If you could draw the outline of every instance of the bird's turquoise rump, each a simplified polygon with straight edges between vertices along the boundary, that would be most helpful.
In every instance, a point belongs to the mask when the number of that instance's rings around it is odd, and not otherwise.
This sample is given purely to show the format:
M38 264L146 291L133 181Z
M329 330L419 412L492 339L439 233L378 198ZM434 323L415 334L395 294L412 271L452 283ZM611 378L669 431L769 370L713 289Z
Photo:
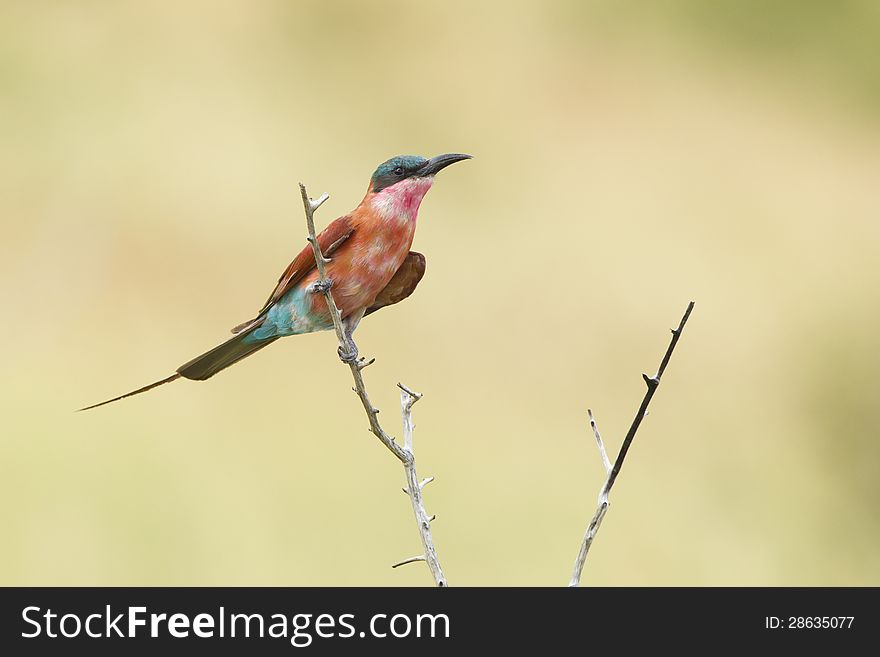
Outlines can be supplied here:
M332 320L312 311L311 299L314 292L307 287L296 287L284 294L279 301L270 308L262 325L244 338L244 342L252 344L269 338L301 334L333 328Z

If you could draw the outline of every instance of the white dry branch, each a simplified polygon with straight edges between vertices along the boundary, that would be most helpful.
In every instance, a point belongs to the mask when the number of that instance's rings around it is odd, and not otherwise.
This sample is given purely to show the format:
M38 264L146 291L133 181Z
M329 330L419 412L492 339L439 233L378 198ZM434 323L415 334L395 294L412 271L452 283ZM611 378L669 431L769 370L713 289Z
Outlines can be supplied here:
M569 584L570 587L577 587L580 583L583 569L590 548L609 506L609 493L619 474L628 451L642 420L647 414L648 406L657 388L687 321L695 304L691 300L677 328L672 330L672 339L656 373L653 377L641 374L647 386L647 390L634 419L626 435L613 466L609 460L592 410L588 410L589 419L606 472L607 477L599 493L597 509L589 523L580 547Z
M354 382L354 390L360 399L369 420L370 430L403 465L407 483L404 491L409 496L418 527L424 554L393 564L394 568L409 563L423 561L427 564L437 587L444 587L448 585L437 556L430 525L435 516L428 516L423 504L422 489L434 478L428 478L420 482L417 475L412 444L413 423L412 416L412 406L423 396L399 383L404 431L404 445L400 446L381 426L378 420L379 410L371 404L361 371L375 361L362 358L352 359L342 358L343 354L357 353L352 337L346 333L340 312L332 296L332 281L326 277L326 264L330 262L322 253L317 240L314 222L314 212L330 197L326 193L316 200L309 198L304 184L299 184L305 211L308 231L308 241L312 247L319 276L317 291L323 293L332 319L339 345L340 357L350 367Z

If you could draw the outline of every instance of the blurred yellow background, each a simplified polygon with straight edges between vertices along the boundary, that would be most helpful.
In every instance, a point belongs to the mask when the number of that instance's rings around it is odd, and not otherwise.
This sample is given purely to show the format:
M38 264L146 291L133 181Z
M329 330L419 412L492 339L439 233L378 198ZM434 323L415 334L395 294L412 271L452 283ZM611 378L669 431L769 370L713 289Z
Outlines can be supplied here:
M420 563L391 571L389 564L419 552L418 539L397 461L372 437L330 333L286 339L206 383L180 382L90 413L71 411L153 381L227 337L229 327L252 316L305 238L297 181L332 197L318 214L319 227L358 204L375 165L396 153L472 152L476 159L443 171L422 206L415 248L427 255L428 272L414 297L365 320L357 334L361 352L379 360L364 374L385 425L399 435L397 380L426 394L415 410L419 474L438 478L425 492L441 560L452 585L565 585L603 476L585 414L592 407L612 452L616 450L643 393L642 370L652 374L689 299L697 306L613 493L612 506L584 569L586 585L880 585L880 419L877 393L880 265L880 4L871 1L825 2L332 2L4 2L0 14L0 287L3 357L0 391L0 583L118 585L428 585L431 577Z

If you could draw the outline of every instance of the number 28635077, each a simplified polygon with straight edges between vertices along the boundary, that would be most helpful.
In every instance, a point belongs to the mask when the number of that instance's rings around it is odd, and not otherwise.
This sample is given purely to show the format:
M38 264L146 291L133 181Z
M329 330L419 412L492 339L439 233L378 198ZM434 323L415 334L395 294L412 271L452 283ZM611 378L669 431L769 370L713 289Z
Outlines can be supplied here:
M791 616L787 617L765 616L765 629L849 629L853 626L854 620L854 616Z

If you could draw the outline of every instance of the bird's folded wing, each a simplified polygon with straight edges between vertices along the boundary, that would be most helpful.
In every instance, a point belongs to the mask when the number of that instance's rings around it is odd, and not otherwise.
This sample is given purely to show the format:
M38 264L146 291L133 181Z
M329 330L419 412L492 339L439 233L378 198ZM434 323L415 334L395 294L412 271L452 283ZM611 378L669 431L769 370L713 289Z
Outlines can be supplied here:
M420 253L411 251L395 274L386 286L379 294L373 303L367 310L365 316L385 306L396 304L411 295L424 275L426 267L426 258Z
M316 268L315 261L311 245L307 244L283 272L276 286L259 312L256 318L243 323L233 328L231 333L238 333L252 326L266 311L303 278ZM335 220L324 229L317 237L318 243L323 255L328 258L351 236L354 231L350 221L350 216L346 215Z

